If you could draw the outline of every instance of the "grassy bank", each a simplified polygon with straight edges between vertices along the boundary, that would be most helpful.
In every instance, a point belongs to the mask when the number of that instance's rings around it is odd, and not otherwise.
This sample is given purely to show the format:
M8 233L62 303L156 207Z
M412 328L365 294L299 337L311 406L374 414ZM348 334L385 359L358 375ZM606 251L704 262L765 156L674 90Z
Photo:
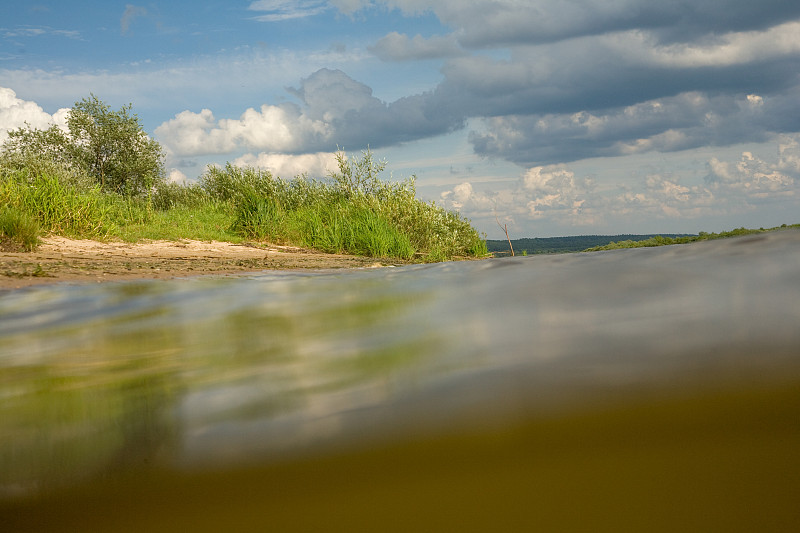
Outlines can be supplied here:
M43 158L3 158L0 162L0 242L4 248L34 250L41 235L56 234L75 238L118 239L133 242L143 239L190 239L240 242L244 240L301 246L328 252L423 261L437 261L463 257L481 257L487 254L485 241L466 219L455 213L416 198L413 178L399 183L383 182L378 176L386 164L374 161L368 150L359 158L348 158L343 154L338 155L338 170L322 181L299 177L289 180L281 179L266 171L229 165L223 168L209 167L196 184L181 185L159 182L146 194L127 196L103 190L74 167Z
M782 226L767 229L763 228L755 229L740 228L729 231L714 233L701 232L697 235L692 235L673 237L659 235L643 240L627 240L612 242L606 245L593 247L586 249L587 252L630 248L653 247L676 244L683 244L701 241L710 240L762 233L790 228L800 228L800 224L795 224L791 225L783 224Z

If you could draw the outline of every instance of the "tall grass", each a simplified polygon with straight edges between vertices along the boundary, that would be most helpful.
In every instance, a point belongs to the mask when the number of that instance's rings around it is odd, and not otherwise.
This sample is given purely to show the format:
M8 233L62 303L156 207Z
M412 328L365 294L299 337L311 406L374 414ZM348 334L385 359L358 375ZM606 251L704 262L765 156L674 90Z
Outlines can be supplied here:
M365 151L361 158L348 159L343 153L337 154L338 169L324 181L299 178L284 180L274 177L268 172L250 168L240 168L229 164L224 168L211 168L201 177L201 186L216 199L231 201L236 207L235 230L252 238L312 247L325 251L388 257L410 258L415 256L422 260L437 261L462 256L485 256L487 252L484 240L467 220L432 203L426 203L416 198L414 178L394 183L379 180L378 174L384 169L385 163L373 161L371 152Z
M12 207L5 206L0 209L0 249L31 251L37 247L39 243L39 235L40 231L39 226L35 219L26 214Z
M378 178L386 163L375 162L368 150L359 158L348 159L343 153L338 154L338 170L322 181L300 177L285 181L263 170L233 166L209 167L195 185L158 184L146 195L131 197L102 191L89 179L69 167L42 157L23 161L8 154L0 154L0 204L12 210L5 214L5 234L57 234L79 238L119 238L130 241L145 239L188 239L239 241L249 239L309 247L325 252L354 254L379 257L437 261L462 256L483 256L487 254L484 240L467 220L432 203L426 203L416 198L414 178L393 184ZM35 221L38 226L26 225L26 221Z
M322 203L301 205L294 209L286 209L276 199L252 195L242 201L238 208L233 228L244 235L260 240L300 245L331 253L346 253L378 257L394 257L409 259L413 257L414 250L408 238L387 220L371 210L364 207L339 201L331 204Z
M77 237L102 237L109 231L110 225L103 199L98 189L93 188L71 173L69 169L54 163L49 165L42 163L19 167L5 162L0 168L0 204L10 208L35 220L42 232Z

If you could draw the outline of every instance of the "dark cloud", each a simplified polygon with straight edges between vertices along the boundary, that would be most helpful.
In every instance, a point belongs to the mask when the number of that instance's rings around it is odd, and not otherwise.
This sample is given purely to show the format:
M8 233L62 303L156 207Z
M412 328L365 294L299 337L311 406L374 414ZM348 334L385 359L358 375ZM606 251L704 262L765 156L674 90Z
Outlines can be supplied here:
M702 50L670 54L644 49L644 45L631 38L631 43L609 42L572 43L562 46L551 46L516 54L509 60L494 60L479 55L451 60L443 68L444 80L436 90L441 105L469 110L473 116L495 116L513 114L562 113L611 108L680 94L689 91L736 94L757 92L770 93L784 90L797 84L800 67L800 54L756 55L750 60L740 60L735 57L699 64L693 63L693 55L702 54ZM643 46L642 54L628 53L625 47ZM800 53L800 36L796 47Z
M789 19L800 17L800 3L783 0L763 0L759 3L748 0L676 0L657 2L649 0L575 0L568 2L561 0L539 0L535 2L523 2L508 0L474 0L466 3L461 0L440 0L427 2L418 0L382 0L386 4L414 14L422 10L432 10L443 23L457 29L459 40L466 47L477 48L503 46L514 44L538 44L629 30L643 30L656 32L664 41L692 40L730 31L760 30Z
M385 4L413 13L430 10L454 30L450 36L422 38L391 32L370 48L380 59L397 61L448 57L441 68L442 81L430 91L386 102L374 96L371 88L339 70L320 69L301 81L299 87L289 91L300 101L246 111L239 120L216 120L210 111L182 114L161 129L180 154L214 149L218 154L239 146L292 153L325 151L338 145L357 150L369 144L375 148L440 135L463 127L469 120L479 128L469 136L476 153L531 166L652 151L669 152L711 145L721 146L768 139L775 134L800 132L800 2L767 0L757 3L734 0L683 0L659 3L648 0L539 0L531 3L514 0L438 0L386 0ZM301 5L314 10L321 2L253 2L252 7L261 9Z
M476 153L529 165L542 165L600 156L615 156L648 151L677 151L703 146L766 140L776 133L800 131L800 21L800 4L769 0L759 4L734 0L692 0L655 3L642 0L599 1L595 0L521 2L496 0L426 2L418 0L393 0L390 4L410 12L427 8L456 30L450 37L421 38L391 32L371 49L380 58L394 61L451 56L442 67L443 80L433 91L386 103L375 98L369 88L338 71L321 70L305 80L295 93L308 106L304 114L332 125L336 141L360 146L367 142L379 146L441 134L463 126L469 118L485 118L485 128L469 135ZM465 53L458 43L473 50L510 45L509 54Z
M390 103L386 103L375 97L369 87L354 80L339 70L321 69L302 81L301 87L289 90L303 102L302 113L308 118L323 121L330 126L332 132L326 139L324 146L304 147L305 149L322 150L331 149L331 141L350 148L360 148L369 145L379 147L437 135L463 127L465 117L459 114L453 114L437 107L429 94L406 97Z
M384 102L374 96L370 88L338 70L321 69L301 81L300 88L288 89L301 103L285 103L276 106L264 105L259 109L248 108L238 119L218 119L207 108L198 113L184 111L155 129L155 133L176 156L187 156L208 153L228 153L241 148L296 154L334 150L338 145L349 150L356 150L370 146L375 148L433 136L451 131L464 125L464 116L451 114L437 107L429 94L406 97L391 103Z
M527 166L573 161L591 157L619 156L652 151L669 152L705 146L725 146L739 143L767 141L773 134L800 131L800 86L785 94L763 97L753 94L737 96L723 95L709 97L700 92L694 92L597 113L581 112L570 114L518 115L488 119L485 131L470 133L470 140L476 153L485 156L502 158Z

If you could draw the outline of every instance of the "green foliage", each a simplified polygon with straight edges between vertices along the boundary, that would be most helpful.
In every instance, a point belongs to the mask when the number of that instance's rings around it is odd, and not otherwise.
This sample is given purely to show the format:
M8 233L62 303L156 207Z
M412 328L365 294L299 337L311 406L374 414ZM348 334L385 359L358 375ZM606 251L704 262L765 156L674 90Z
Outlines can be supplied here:
M166 239L192 238L237 241L247 238L314 248L326 252L436 261L468 256L479 257L487 255L485 242L467 220L434 204L417 200L413 177L395 184L378 179L386 164L374 161L369 150L360 158L349 159L343 154L337 154L339 169L323 181L300 176L290 180L279 179L267 171L230 165L208 168L196 185L183 185L150 180L119 181L113 171L122 167L96 159L93 167L82 151L72 153L68 135L56 129L44 130L20 129L0 154L0 201L38 223L38 233L55 233L79 238ZM81 147L91 146L92 128L102 129L102 124L88 119L90 113L109 114L108 108L95 99L77 105L71 131L86 132ZM65 153L73 155L58 157L57 143L64 143ZM35 147L43 148L43 153L35 154ZM126 107L117 119L126 117ZM147 183L141 189L133 183Z
M15 168L13 162L9 166L5 160L0 160L0 205L7 206L34 219L43 233L54 233L70 236L103 237L110 228L104 201L99 189L87 187L83 181L73 176L67 168L52 162L46 162L26 168Z
M279 243L288 243L304 246L331 253L347 253L377 257L395 257L410 259L415 253L407 237L380 215L365 207L342 201L330 204L320 202L313 205L301 205L293 209L286 209L274 198L251 195L239 205L233 228L247 237Z
M672 237L668 237L657 235L647 239L636 241L628 240L613 242L603 246L598 246L590 248L584 251L598 251L630 248L653 247L676 244L683 244L700 241L711 240L761 233L783 229L790 227L795 228L800 227L800 223L790 226L783 224L782 226L769 229L760 228L758 229L748 229L743 227L725 232L715 233L699 232L698 235L689 235Z
M164 210L149 210L144 206L140 206L135 213L139 220L130 219L124 224L120 224L115 232L115 236L125 241L134 242L144 239L157 240L173 240L190 239L206 241L213 240L231 242L241 242L244 237L231 231L233 216L228 206L210 201L191 206L180 205Z
M592 247L603 246L613 242L624 240L646 240L656 235L638 235L624 234L622 235L586 235L538 238L523 238L511 240L514 250L527 250L527 254L554 254L580 252ZM498 255L510 255L509 242L505 239L489 240L485 241L489 252ZM686 236L681 234L664 234L664 236L677 237Z
M56 125L44 130L37 130L28 126L9 132L9 138L2 147L4 154L19 159L42 158L63 166L71 172L87 175L104 191L130 196L149 195L157 184L164 181L163 152L159 143L146 135L136 115L131 113L131 105L124 106L116 112L95 96L91 96L75 103L68 115L66 132Z
M310 246L325 251L407 258L417 253L423 260L436 261L462 256L486 256L485 242L468 221L431 203L422 202L416 198L414 178L397 183L383 182L377 175L385 169L385 162L374 162L371 152L365 151L360 158L348 159L344 153L337 153L338 171L330 173L328 181L309 180L301 176L289 181L274 177L268 172L250 168L239 168L229 164L225 168L211 167L201 179L201 185L210 196L233 203L236 207L236 218L233 229L251 238Z
M167 182L161 182L156 185L150 198L150 204L154 210L166 211L178 207L200 207L207 203L210 199L202 187L196 184L182 184Z
M39 226L35 219L26 213L11 207L7 206L0 209L0 249L8 249L13 250L19 248L25 251L31 251L37 247L39 243Z
M487 255L485 241L472 226L469 220L463 218L457 213L448 211L432 203L426 203L416 198L415 175L401 182L394 183L381 181L377 175L385 169L386 161L374 162L370 150L363 152L361 158L347 158L343 152L337 153L338 172L333 172L330 176L336 188L348 201L367 207L383 216L407 236L411 244L426 260L435 261L462 256L481 257Z

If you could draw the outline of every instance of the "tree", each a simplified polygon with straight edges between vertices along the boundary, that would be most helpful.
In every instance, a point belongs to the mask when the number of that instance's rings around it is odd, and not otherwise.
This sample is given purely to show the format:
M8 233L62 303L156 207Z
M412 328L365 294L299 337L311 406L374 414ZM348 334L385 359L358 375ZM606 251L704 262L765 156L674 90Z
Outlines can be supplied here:
M115 112L106 104L93 95L75 103L67 116L67 132L55 125L46 130L36 130L28 126L9 132L9 138L3 146L5 152L27 155L40 155L82 170L98 183L103 190L131 196L146 194L159 182L164 180L163 153L161 145L144 132L137 116L131 113L131 103Z

